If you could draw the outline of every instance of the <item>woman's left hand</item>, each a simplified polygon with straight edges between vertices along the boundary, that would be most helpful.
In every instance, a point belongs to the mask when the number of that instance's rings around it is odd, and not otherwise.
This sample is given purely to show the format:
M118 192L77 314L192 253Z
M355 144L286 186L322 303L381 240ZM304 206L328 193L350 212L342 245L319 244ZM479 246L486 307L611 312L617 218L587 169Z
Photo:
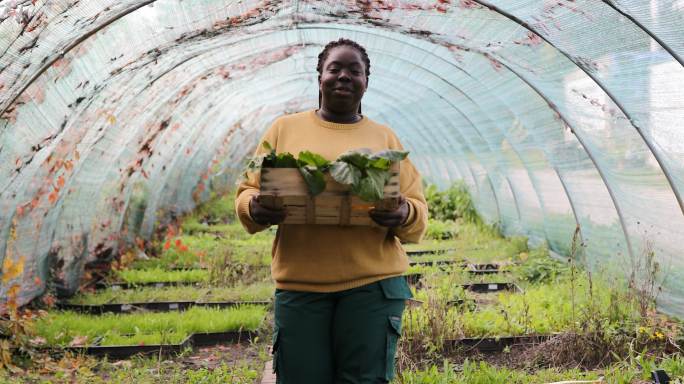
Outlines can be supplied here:
M393 210L381 210L373 209L369 211L369 215L373 221L382 226L387 227L399 227L405 223L409 214L409 208L407 200L402 196L400 196L397 208Z

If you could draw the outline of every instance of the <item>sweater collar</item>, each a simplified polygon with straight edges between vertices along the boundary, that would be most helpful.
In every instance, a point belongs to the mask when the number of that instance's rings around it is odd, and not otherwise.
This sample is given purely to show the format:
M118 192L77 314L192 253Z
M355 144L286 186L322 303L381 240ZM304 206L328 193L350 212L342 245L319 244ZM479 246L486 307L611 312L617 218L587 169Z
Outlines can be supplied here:
M363 117L360 121L353 123L336 123L328 121L323 120L316 114L316 110L309 110L309 115L312 120L318 125L325 128L343 130L347 130L359 128L364 126L368 124L368 118L364 115L360 115Z

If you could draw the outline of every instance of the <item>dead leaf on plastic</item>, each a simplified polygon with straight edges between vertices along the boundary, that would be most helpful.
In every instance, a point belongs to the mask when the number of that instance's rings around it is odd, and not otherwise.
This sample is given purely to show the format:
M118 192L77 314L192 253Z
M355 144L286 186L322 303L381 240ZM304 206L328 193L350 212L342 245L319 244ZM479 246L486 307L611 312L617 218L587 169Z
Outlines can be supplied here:
M88 341L88 336L76 336L69 344L70 347L75 347L86 346Z
M25 259L23 256L16 262L10 258L6 258L3 262L3 271L2 282L6 283L18 277L23 273L25 261Z

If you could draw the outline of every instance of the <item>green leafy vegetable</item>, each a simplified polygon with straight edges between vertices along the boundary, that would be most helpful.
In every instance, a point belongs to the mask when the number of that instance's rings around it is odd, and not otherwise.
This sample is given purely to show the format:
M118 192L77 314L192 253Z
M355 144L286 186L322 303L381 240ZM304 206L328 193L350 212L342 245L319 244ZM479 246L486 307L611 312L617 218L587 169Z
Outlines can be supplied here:
M309 191L312 196L316 196L325 190L326 185L324 175L322 171L315 167L307 165L299 168L300 172L304 179L307 185Z
M374 202L382 199L384 194L384 187L391 175L389 171L391 164L396 161L400 161L406 158L409 153L405 151L387 150L381 151L374 154L368 149L363 148L357 150L349 151L341 155L331 168L331 176L339 183L351 186L351 191L365 201ZM345 166L339 163L348 164Z
M276 154L275 149L267 142L263 142L263 147L269 152L252 158L249 164L249 170L256 171L263 167L282 168L298 168L307 185L308 190L311 195L315 196L324 191L326 187L324 173L329 171L333 179L344 185L349 185L352 193L366 201L373 202L383 199L384 187L391 176L389 170L393 162L400 161L407 157L408 151L386 150L374 153L367 147L346 152L339 156L337 160L332 163L320 155L309 151L301 151L297 158L288 152Z
M324 158L320 155L313 153L309 151L301 151L298 157L299 167L306 165L312 166L317 168L323 170L330 166L330 162Z
M330 168L330 173L334 180L342 184L348 185L352 184L356 184L361 180L362 174L360 170L355 166L349 163L344 162L340 161L335 161Z

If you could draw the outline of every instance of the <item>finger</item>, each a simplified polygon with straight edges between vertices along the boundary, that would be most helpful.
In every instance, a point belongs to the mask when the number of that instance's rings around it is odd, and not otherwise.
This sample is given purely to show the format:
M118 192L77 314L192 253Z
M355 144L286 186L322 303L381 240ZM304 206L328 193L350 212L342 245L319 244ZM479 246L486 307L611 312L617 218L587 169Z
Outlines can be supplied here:
M370 211L369 214L371 217L376 218L380 220L388 220L397 219L401 217L401 212L397 211Z

